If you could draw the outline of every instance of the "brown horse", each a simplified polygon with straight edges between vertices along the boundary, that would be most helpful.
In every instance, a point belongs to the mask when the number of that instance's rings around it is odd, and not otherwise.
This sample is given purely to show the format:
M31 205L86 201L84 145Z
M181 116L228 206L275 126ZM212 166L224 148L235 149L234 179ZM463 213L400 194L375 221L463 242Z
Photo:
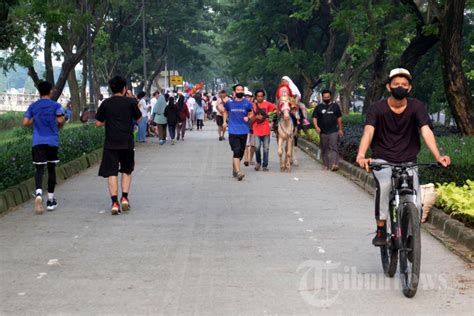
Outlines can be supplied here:
M277 134L278 146L278 153L280 160L280 171L282 172L286 171L290 173L291 169L293 156L294 140L297 132L297 128L295 127L292 119L290 115L291 109L291 101L287 98L282 97L279 101L279 111L280 113L278 123L278 130ZM283 148L285 148L285 159L283 159ZM285 144L285 147L282 146Z

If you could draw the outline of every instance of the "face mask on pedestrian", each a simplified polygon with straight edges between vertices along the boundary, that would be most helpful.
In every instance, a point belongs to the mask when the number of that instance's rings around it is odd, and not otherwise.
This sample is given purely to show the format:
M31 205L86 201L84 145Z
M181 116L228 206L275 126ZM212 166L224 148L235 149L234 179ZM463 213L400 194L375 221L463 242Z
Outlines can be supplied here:
M398 100L402 100L407 97L409 93L408 89L404 88L401 86L394 88L390 88L392 96L396 99Z
M240 99L244 97L244 93L242 92L237 93L235 94L236 98Z
M325 104L329 104L331 101L331 99L323 99L323 101Z

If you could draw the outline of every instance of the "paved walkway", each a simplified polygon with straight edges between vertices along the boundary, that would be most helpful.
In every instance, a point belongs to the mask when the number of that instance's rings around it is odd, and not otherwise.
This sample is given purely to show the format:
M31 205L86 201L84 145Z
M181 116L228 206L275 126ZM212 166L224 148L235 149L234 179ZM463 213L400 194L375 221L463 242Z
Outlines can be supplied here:
M399 288L399 278L387 279L382 274L378 249L371 246L374 228L371 197L344 177L320 170L320 166L298 150L300 165L290 174L279 173L274 139L272 139L270 173L262 173L246 168L247 177L240 183L231 178L231 154L227 142L219 142L214 127L207 123L204 131L189 133L186 140L175 145L160 146L155 142L137 146L137 164L130 196L133 209L129 214L111 217L105 180L97 177L97 166L57 187L60 207L57 211L40 216L34 215L32 203L27 203L18 210L0 218L0 314L172 314L332 314L336 313L363 314L472 314L474 307L474 271L430 236L422 233L422 280L415 299L406 299Z

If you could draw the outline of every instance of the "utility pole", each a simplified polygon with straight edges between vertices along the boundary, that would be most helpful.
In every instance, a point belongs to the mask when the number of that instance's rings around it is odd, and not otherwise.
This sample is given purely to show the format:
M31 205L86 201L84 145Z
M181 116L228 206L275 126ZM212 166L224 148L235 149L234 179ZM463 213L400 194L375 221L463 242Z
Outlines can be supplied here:
M149 96L149 91L147 91L147 83L148 81L147 76L147 72L146 53L146 43L145 34L146 36L145 29L146 29L145 24L145 0L142 0L142 42L143 48L142 46L143 59L143 63L144 83L144 90Z
M87 64L89 87L89 104L88 102L89 113L88 122L95 122L95 114L96 112L94 98L94 86L93 79L92 60L93 56L92 55L92 51L91 32L90 23L87 23L87 28L86 32L87 40ZM88 1L86 0L85 4L86 8L87 13L89 9ZM71 71L75 71L74 69Z

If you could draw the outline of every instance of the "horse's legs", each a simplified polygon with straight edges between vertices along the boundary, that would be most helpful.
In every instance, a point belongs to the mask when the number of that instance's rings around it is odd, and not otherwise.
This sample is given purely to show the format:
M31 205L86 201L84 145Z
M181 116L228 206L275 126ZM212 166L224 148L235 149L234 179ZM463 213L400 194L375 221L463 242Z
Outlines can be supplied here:
M282 156L283 154L283 139L284 138L280 137L278 139L278 153L280 161L280 171L284 171L284 165Z
M290 137L287 142L286 151L286 168L288 172L291 172L292 158L293 145L293 141L292 137Z

